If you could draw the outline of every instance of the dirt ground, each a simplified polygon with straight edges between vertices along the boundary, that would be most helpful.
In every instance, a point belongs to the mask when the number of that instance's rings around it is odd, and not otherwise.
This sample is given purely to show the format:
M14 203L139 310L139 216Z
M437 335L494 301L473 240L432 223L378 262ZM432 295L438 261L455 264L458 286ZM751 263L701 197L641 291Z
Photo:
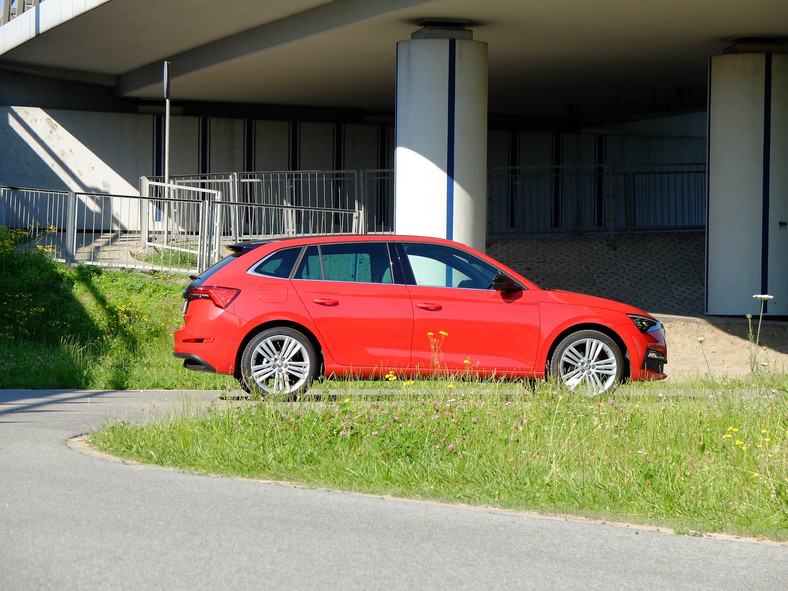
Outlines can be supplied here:
M708 376L709 372L716 378L744 376L750 373L751 351L757 351L756 362L761 367L779 371L788 371L788 321L762 321L759 345L757 349L751 346L748 336L749 330L748 320L744 318L715 318L656 315L665 326L668 351L668 363L665 370L669 380ZM753 332L757 331L757 318L753 318ZM698 339L703 339L702 345Z

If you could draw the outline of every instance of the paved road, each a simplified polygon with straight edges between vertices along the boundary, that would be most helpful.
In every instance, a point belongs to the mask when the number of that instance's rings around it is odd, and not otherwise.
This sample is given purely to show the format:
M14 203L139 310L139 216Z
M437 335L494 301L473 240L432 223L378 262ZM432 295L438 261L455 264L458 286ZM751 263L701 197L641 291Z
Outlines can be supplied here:
M788 545L728 539L688 537L647 529L301 488L254 481L199 476L112 461L69 448L65 441L111 419L144 420L147 415L181 409L184 396L203 402L212 398L213 393L143 392L0 391L0 589L222 589L226 588L369 589L783 589L788 588Z

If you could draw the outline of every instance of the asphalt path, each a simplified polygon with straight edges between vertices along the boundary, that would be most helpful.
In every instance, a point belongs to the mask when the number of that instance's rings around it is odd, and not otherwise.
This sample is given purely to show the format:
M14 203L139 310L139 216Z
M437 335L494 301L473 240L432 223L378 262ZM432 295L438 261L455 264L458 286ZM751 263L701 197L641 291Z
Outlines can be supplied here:
M115 420L142 421L154 414L177 412L186 404L205 404L215 396L213 392L60 391L0 390L0 590L35 589L475 589L788 589L788 545L723 537L690 537L648 528L322 490L259 481L203 476L115 461L66 443L73 437Z

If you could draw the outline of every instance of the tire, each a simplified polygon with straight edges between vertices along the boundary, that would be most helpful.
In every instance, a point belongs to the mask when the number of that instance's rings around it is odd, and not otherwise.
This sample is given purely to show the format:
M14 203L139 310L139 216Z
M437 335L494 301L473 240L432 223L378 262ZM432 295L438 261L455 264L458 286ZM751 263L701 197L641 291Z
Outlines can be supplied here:
M558 344L550 360L550 374L573 391L591 395L603 393L614 387L622 380L625 364L623 354L617 344L609 336L594 330L582 330L567 336Z
M291 396L305 391L315 378L318 368L318 357L312 342L302 333L292 328L280 327L265 330L251 339L244 349L241 359L241 384L244 389L253 394L267 394Z

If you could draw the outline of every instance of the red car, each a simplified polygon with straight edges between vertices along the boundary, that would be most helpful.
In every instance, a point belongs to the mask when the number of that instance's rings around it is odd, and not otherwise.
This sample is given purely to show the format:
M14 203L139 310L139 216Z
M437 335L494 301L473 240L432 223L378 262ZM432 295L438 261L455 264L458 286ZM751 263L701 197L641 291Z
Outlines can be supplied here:
M189 369L234 375L248 392L290 394L305 390L321 370L326 375L368 377L388 374L432 376L435 371L512 378L540 378L550 374L571 388L600 394L624 380L663 379L667 353L662 324L638 308L600 298L541 288L487 256L458 243L434 238L394 236L334 236L291 239L229 246L232 254L194 278L185 290L184 326L175 333L174 355Z

